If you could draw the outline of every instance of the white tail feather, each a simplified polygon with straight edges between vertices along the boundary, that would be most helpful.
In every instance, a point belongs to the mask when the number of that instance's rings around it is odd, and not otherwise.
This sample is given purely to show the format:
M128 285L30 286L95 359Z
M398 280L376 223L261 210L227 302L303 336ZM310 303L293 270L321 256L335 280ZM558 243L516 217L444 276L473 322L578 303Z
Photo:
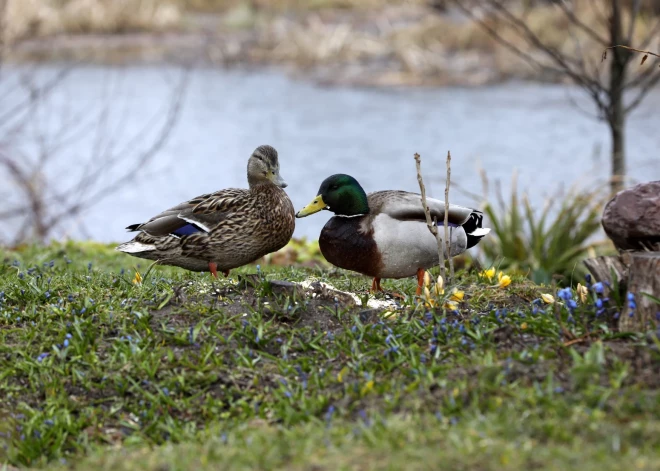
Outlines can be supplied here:
M472 236L478 237L487 235L491 230L490 228L478 228L469 234Z
M154 245L146 244L134 241L129 241L118 246L115 250L120 251L126 253L135 253L146 252L156 250L156 248Z

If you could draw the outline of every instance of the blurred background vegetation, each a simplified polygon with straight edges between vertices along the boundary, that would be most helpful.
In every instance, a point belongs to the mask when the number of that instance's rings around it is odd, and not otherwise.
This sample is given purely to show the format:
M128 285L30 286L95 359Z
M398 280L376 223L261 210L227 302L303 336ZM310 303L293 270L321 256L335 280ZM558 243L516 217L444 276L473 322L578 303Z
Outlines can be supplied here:
M658 47L660 0L549 1L529 0L161 0L1 0L0 5L0 61L9 74L0 75L0 178L7 182L6 203L0 214L15 230L0 235L7 246L66 237L71 219L86 220L107 199L129 191L161 158L181 118L192 63L213 68L275 66L317 83L342 87L395 87L394 93L410 93L399 87L459 87L489 86L513 80L560 84L571 92L561 99L574 104L575 114L583 112L606 124L595 139L611 153L611 176L562 192L563 181L546 181L543 196L519 190L517 182L505 183L506 190L477 196L471 184L472 204L484 209L493 232L475 254L481 265L492 264L526 274L535 281L569 283L582 275L581 259L612 250L599 226L603 204L612 192L629 183L628 170L647 176L640 163L646 158L638 148L627 161L626 119L645 99L657 100L655 87L660 79L657 63L651 58L644 67L631 66L640 58L627 51L611 51L608 61L601 63L602 51L614 41L645 49ZM160 94L160 103L142 106L153 113L128 127L137 131L131 136L115 132L108 119L115 100L86 95L85 113L67 118L47 101L61 90L77 68L93 65L117 72L128 65L175 65L182 73L168 83L167 93ZM262 263L323 263L313 237L300 233L284 252L267 257ZM516 156L488 169L484 178L501 181L516 170ZM82 159L91 163L68 181L49 168L60 168ZM552 159L543 156L557 149L547 142L537 145L539 166L553 167ZM525 112L540 116L555 105L556 96L539 98L538 106ZM590 147L565 151L576 161L590 160ZM75 142L87 138L93 128L96 137L81 157ZM196 187L193 181L180 192L190 197L209 189ZM494 148L511 138L501 133L491 139ZM458 188L451 201L464 204L465 193ZM325 176L322 167L315 169L313 187ZM477 172L463 176L462 181L478 182ZM452 150L456 144L446 138L441 145ZM396 175L383 180L390 186L397 185ZM310 176L294 173L290 183ZM53 134L65 137L55 142L45 136ZM39 75L44 69L51 71L50 80ZM190 145L177 153L196 153ZM35 123L51 123L34 132ZM242 179L223 186L243 186ZM399 160L400 171L412 166ZM419 149L410 141L409 155ZM225 159L242 159L243 155L227 155ZM337 139L351 141L338 130ZM384 139L369 127L374 139ZM60 132L51 122L60 120ZM549 125L561 130L561 121Z

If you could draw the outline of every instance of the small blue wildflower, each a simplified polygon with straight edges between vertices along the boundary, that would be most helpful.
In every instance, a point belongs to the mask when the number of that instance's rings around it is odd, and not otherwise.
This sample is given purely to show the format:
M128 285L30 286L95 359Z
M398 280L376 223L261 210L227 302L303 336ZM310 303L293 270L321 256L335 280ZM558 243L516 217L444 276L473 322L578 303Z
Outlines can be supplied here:
M557 296L561 299L565 301L572 299L572 292L570 288L562 288L564 289L560 289L557 293Z
M47 299L50 298L51 295L49 291L47 291L43 294L45 294L45 296Z
M425 354L421 353L423 354L420 354L420 362L422 363L426 363L427 359Z
M49 419L46 419L44 422L45 425L49 426L53 426L54 424L53 420Z
M560 386L556 386L558 387L555 387L554 391L555 393L560 394L564 392L564 388Z
M24 277L24 273L20 272L19 271L18 277L21 279L25 278Z
M169 396L169 389L167 387L164 387L163 386L162 391L165 396Z
M50 353L44 353L46 352L42 353L37 357L37 361L40 362L41 362L50 355L48 354Z
M325 418L326 422L330 422L335 411L335 407L332 405L331 404L328 408L328 409L325 414Z
M433 320L433 314L430 312L426 312L425 315L425 319L429 322Z
M630 310L630 317L632 317L637 306L636 304L635 297L634 293L630 292L627 294L628 306Z
M65 348L69 346L69 340L67 339L65 339L63 343L63 345Z
M334 341L335 337L333 333L328 331L326 337L329 341Z
M68 333L65 335L65 338L70 339L72 338L72 334Z
M351 327L351 332L355 333L357 330L357 325L356 327L355 325Z
M604 291L604 287L602 282L596 282L592 287L595 292L599 294L602 294Z

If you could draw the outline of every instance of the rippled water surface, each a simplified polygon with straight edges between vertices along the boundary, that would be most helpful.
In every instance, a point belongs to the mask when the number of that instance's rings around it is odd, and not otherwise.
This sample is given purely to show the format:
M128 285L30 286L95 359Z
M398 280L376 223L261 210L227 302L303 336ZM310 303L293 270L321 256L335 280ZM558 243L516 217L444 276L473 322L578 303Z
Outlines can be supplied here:
M572 101L589 111L590 104L577 89L560 86L511 84L475 89L450 88L385 90L324 87L270 72L195 70L191 75L179 119L164 148L130 186L100 201L60 233L104 241L126 240L123 228L193 196L227 187L246 187L246 160L257 145L269 143L279 150L282 174L289 184L287 191L297 209L310 202L324 177L338 172L354 175L368 191L383 189L418 190L412 153L420 152L430 195L441 198L444 191L445 157L448 149L452 152L453 203L478 204L467 193L483 194L478 168L482 166L491 181L500 180L507 195L513 170L518 170L520 186L530 191L534 203L577 181L586 185L608 177L608 127L586 116ZM57 120L96 113L103 105L107 107L103 128L115 144L115 151L129 156L129 162L108 172L114 174L125 169L156 132L147 123L161 121L178 72L167 68L106 68L79 68L54 92L40 128L46 134L62 133ZM660 179L660 139L656 131L660 128L660 93L654 92L632 116L628 125L629 175L638 180ZM71 139L47 173L64 189L90 160L98 157L98 135L92 128ZM329 214L325 212L299 221L294 235L316 238ZM29 154L32 136L26 132L22 144Z

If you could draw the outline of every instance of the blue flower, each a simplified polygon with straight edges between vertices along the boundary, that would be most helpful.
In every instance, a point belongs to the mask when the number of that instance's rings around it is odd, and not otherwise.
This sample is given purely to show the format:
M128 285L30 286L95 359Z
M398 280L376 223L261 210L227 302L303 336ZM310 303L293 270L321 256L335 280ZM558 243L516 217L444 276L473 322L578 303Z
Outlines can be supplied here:
M328 408L328 409L325 414L325 418L326 422L330 422L335 411L335 407L332 405L331 404Z
M37 361L40 362L41 362L50 355L48 354L50 353L44 353L46 352L42 353L37 357Z
M593 285L593 287L594 291L599 294L602 294L604 291L603 283L602 282L598 282Z
M570 288L563 288L558 291L557 296L561 299L565 301L571 300L572 298L572 292Z

